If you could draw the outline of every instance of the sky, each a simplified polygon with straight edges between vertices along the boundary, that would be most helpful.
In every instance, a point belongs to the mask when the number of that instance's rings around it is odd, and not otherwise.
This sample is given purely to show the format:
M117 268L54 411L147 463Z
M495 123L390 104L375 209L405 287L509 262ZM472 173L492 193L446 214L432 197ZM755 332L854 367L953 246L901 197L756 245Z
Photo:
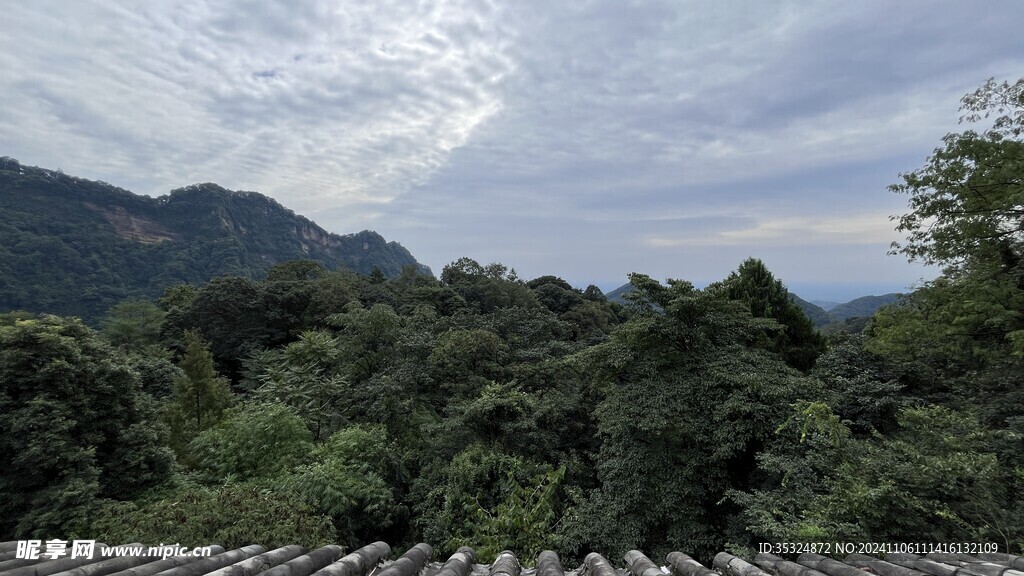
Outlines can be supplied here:
M461 256L508 265L525 278L554 274L579 287L615 288L632 272L702 284L723 278L747 257L757 257L803 298L843 301L861 295L905 290L938 272L886 253L900 237L889 217L906 212L907 199L886 190L901 174L919 168L946 133L959 131L959 99L991 77L1012 81L1024 75L1023 2L918 1L813 2L441 0L415 1L168 0L160 2L0 1L0 155L153 196L194 183L215 182L227 188L262 192L340 235L370 228L402 244L436 272Z

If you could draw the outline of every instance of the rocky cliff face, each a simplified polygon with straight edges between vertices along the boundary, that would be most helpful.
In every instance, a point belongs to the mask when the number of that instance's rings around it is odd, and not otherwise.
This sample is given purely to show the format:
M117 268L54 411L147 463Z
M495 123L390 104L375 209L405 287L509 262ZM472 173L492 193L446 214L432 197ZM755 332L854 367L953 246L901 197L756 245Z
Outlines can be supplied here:
M431 274L403 247L369 230L347 235L333 234L268 197L254 192L235 192L210 183L184 187L158 198L143 197L105 183L68 176L59 172L23 166L13 159L3 157L0 161L0 312L15 309L95 317L124 297L156 297L165 287L179 283L203 283L214 277L227 274L260 278L275 264L296 259L316 260L331 270L346 268L368 275L376 266L387 276L397 276L405 265L415 265L422 273Z

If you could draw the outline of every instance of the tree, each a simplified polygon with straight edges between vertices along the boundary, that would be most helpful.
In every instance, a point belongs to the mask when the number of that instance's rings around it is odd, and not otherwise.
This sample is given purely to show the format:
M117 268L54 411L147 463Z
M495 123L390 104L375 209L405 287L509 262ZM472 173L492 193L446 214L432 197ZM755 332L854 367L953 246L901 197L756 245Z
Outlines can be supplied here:
M219 370L233 382L240 378L242 360L255 350L283 343L270 341L273 331L268 328L270 324L260 284L246 278L225 276L216 278L197 290L191 300L184 298L189 294L175 294L176 300L180 299L185 304L176 311L171 309L164 327L164 335L171 349L180 349L182 333L189 330L197 330L210 344L210 350Z
M728 490L751 486L756 455L771 439L775 429L788 413L788 405L804 394L815 394L815 385L784 364L781 359L755 345L763 334L782 329L774 320L752 317L746 304L722 297L713 291L697 291L690 283L671 279L666 287L642 275L632 274L629 281L637 288L637 313L614 333L609 341L583 352L577 361L607 396L597 408L598 430L602 442L597 455L597 475L601 485L579 506L579 520L567 528L568 539L576 549L599 549L618 555L634 547L660 553L683 548L707 556L720 549L728 537L733 509L721 501Z
M893 252L905 254L909 259L944 265L943 275L914 292L903 305L885 310L868 326L868 349L914 365L948 383L948 396L980 407L984 422L999 429L1008 426L1008 418L1024 409L1024 298L1024 93L1023 78L1014 84L989 81L962 99L962 122L986 127L947 135L922 168L902 175L902 182L889 187L893 192L908 195L911 212L895 218L898 230L909 234L906 242L893 244Z
M226 380L218 376L214 368L212 357L206 344L197 331L186 331L185 336L185 349L179 365L184 375L175 380L171 402L168 408L167 416L171 427L171 447L182 457L187 457L186 444L199 433L211 427L221 420L224 411L231 402L231 393Z
M990 81L962 99L962 121L982 128L947 135L922 168L902 175L891 191L909 196L910 212L893 218L907 239L893 245L891 252L944 267L942 274L897 304L877 312L865 330L864 350L851 356L840 350L826 358L819 375L843 391L830 399L854 427L880 429L885 436L856 439L849 450L834 454L826 467L818 449L772 456L775 468L787 461L805 461L803 477L825 478L824 483L794 499L808 503L802 525L822 528L816 536L860 534L865 538L911 537L944 540L970 537L999 539L1009 546L1020 540L1022 500L1021 413L1024 408L1024 206L1024 79L1013 84ZM865 403L856 396L892 398L898 387L879 367L888 364L900 375L904 390L925 405L902 409L895 429L890 413L899 403ZM758 496L763 503L761 519L769 518L764 509L780 510L784 502ZM791 522L782 522L772 537L794 536ZM845 368L844 355L855 364ZM847 524L838 532L836 522Z
M290 344L282 349L260 353L255 360L256 380L261 384L254 395L263 401L281 403L292 408L303 420L309 428L314 440L318 441L340 426L344 409L349 405L352 399L341 361L342 350L337 339L327 332L309 331L300 335L299 340Z
M748 494L733 494L742 502L753 534L762 539L808 541L843 539L850 541L880 541L909 538L918 541L996 541L1010 549L1021 546L1024 535L1019 509L1008 504L1013 486L1005 480L1005 470L992 450L992 434L971 415L936 406L909 408L900 411L897 428L889 435L858 439L851 437L849 429L822 403L802 403L795 415L778 430L792 441L779 443L760 457L761 467L776 476L776 483L770 490L755 490Z
M942 147L936 149L923 168L901 175L903 182L889 187L894 193L908 194L911 212L894 218L898 223L897 231L910 233L907 242L893 244L893 252L906 254L911 260L920 259L927 263L947 265L955 272L967 265L987 264L1000 271L1020 277L1021 258L1024 254L1024 79L1000 84L991 79L976 91L962 98L961 121L976 124L992 117L988 128L980 132L970 130L945 136Z
M893 243L892 253L902 253L910 259L946 266L943 277L926 286L926 291L911 298L911 310L939 309L929 316L944 316L955 332L970 339L982 339L1016 357L1024 357L1024 163L1024 79L1000 84L991 79L976 91L962 98L961 122L977 124L986 120L988 127L980 132L972 130L947 135L922 168L901 175L903 182L890 186L892 192L909 195L910 212L894 218L898 223L897 230L909 234L905 243ZM945 298L943 294L951 290L964 292L968 297Z
M524 483L517 481L514 473L509 472L501 484L507 496L492 511L476 504L474 530L470 539L454 541L476 546L479 557L488 558L494 557L504 550L515 550L524 558L536 558L542 551L560 547L561 541L559 529L565 520L572 517L572 509L566 506L566 499L562 493L566 469L564 465L558 469L536 475Z
M389 439L383 426L367 426L357 425L338 431L312 451L313 463L297 468L286 484L291 492L331 517L342 541L349 546L381 539L393 541L397 539L394 527L404 527L408 519L408 509L401 504L399 488L406 478L397 448Z
M143 391L149 394L158 400L164 400L172 395L175 381L184 376L182 371L162 349L148 348L140 353L129 355L130 367L137 372L141 381Z
M288 407L282 404L250 402L228 410L225 419L214 427L201 432L189 445L189 453L193 455L197 467L205 473L207 480L220 483L229 478L238 481L262 478L277 478L287 473L306 456L313 446L312 437L303 420Z
M184 487L163 498L146 500L141 502L105 503L87 537L107 542L147 542L216 543L228 549L234 549L257 542L269 549L298 544L310 549L336 542L337 537L329 518L285 490L271 490L255 484L233 483L211 488Z
M0 509L0 533L26 537L55 534L84 536L97 498L130 498L168 478L172 459L160 441L165 431L155 423L153 402L142 392L139 380L123 356L79 320L45 316L29 318L5 315L0 317L0 430Z
M292 260L273 266L268 272L266 278L267 282L286 281L305 281L318 279L324 277L328 272L326 268L320 263L312 260Z
M472 330L451 330L439 336L428 359L433 379L451 396L458 398L473 397L492 379L499 377L502 373L501 361L507 353L507 347L498 335L488 330L476 329Z
M834 343L826 353L819 358L811 374L824 384L825 397L831 406L835 406L837 414L853 432L863 435L869 435L875 431L889 432L896 426L896 417L900 409L911 405L915 400L907 391L899 373L882 357L864 350L864 338L858 334Z
M493 263L483 266L474 260L464 257L444 267L441 276L443 284L452 288L471 306L475 307L480 313L489 313L502 308L540 306L532 291L517 276L514 269L510 270L500 263Z
M401 320L391 307L383 304L376 304L367 310L357 303L353 303L346 309L346 313L333 316L327 319L329 324L340 329L341 333L339 337L349 362L353 363L354 372L353 376L357 378L365 378L377 371L388 359L388 353L400 337Z
M463 257L447 265L442 269L441 280L444 284L451 285L466 283L484 275L484 269L479 263L472 259L467 257Z
M452 552L464 544L478 547L481 554L495 554L502 549L516 549L524 555L560 543L557 531L566 515L570 514L567 504L569 500L561 492L563 488L564 468L557 469L480 445L470 445L449 460L435 463L426 474L418 478L414 489L424 493L417 505L417 520L427 541L437 542L445 552Z
M792 301L783 283L775 278L761 260L750 258L745 261L720 284L711 286L712 290L722 289L728 298L746 303L755 318L772 318L784 327L783 331L776 332L769 341L768 348L782 355L790 366L806 372L812 368L816 359L825 349L824 339L817 333L813 325L797 304Z
M166 313L155 304L146 300L128 300L111 307L107 315L102 321L103 333L113 345L130 350L138 350L150 345L156 345L159 339L162 323Z

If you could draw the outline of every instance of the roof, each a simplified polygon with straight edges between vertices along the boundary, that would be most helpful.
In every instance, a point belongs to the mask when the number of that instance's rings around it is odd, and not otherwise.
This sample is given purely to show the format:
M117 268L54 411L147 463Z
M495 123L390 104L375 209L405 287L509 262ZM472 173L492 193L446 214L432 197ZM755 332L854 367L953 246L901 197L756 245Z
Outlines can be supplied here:
M481 563L473 548L463 547L443 562L433 560L433 548L423 542L407 550L396 560L390 560L393 551L387 543L376 542L346 554L340 546L330 545L309 551L295 544L268 551L257 544L229 551L210 545L200 556L192 556L192 548L183 555L169 556L169 547L150 548L138 543L111 548L97 543L92 556L72 558L70 549L60 558L23 559L26 542L0 542L0 576L520 576L740 576L864 576L865 572L882 576L1024 576L1024 557L998 553L972 555L935 552L924 555L889 553L885 560L862 554L848 554L841 560L806 552L792 561L766 553L758 554L751 563L725 552L719 553L708 568L682 552L670 552L661 566L637 550L629 551L621 561L614 563L596 553L587 555L582 565L567 570L553 551L542 552L535 560L533 568L524 568L512 551L501 552L488 564ZM47 543L40 543L38 552L47 553Z

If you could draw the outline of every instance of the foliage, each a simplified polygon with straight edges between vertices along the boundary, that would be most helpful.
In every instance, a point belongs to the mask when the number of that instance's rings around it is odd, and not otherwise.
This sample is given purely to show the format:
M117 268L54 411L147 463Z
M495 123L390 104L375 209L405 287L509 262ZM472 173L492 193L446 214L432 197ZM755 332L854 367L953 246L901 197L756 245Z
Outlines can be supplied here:
M196 546L214 543L232 549L257 543L269 549L292 544L313 548L338 541L330 520L290 494L249 484L229 484L213 488L187 487L165 498L153 501L119 503L110 501L101 502L101 509L88 532L90 538L106 542L180 543L187 546Z
M784 417L782 409L802 394L813 394L813 386L799 377L777 357L755 346L764 333L777 329L773 321L751 317L748 305L720 297L716 291L699 291L686 282L670 280L667 288L642 275L631 275L635 301L649 307L622 325L609 342L590 350L580 358L605 388L605 398L597 408L601 444L597 459L597 475L601 486L580 505L578 522L567 527L567 535L575 550L598 549L617 556L634 547L660 554L679 548L703 555L717 551L726 539L730 509L719 504L728 489L749 486L755 456Z
M462 542L463 545L474 545L479 556L485 558L496 557L502 550L515 550L521 558L536 558L542 551L560 547L558 531L564 519L571 517L572 511L565 508L564 496L560 494L566 471L564 467L534 476L524 485L516 481L513 473L509 472L503 482L507 492L505 499L492 511L477 505L475 512L474 534L469 541ZM449 542L449 547L462 541Z
M431 375L435 381L442 382L446 391L457 398L475 397L492 378L501 377L503 357L508 354L507 346L498 335L491 331L478 329L469 330L451 330L439 336L428 359L431 369Z
M1018 273L1020 267L1024 225L1024 182L1021 178L1024 167L1024 79L1000 84L991 79L975 92L962 98L962 120L974 124L984 121L990 126L980 132L970 130L945 136L942 147L936 149L923 168L901 175L903 182L890 187L893 192L909 195L910 212L898 218L898 230L910 233L907 242L893 244L893 250L912 258L950 266L955 269L978 262L992 262L1008 272Z
M346 379L339 365L339 359L342 351L336 339L326 332L309 331L302 334L298 340L281 349L262 353L255 358L254 365L260 385L254 396L265 401L282 403L294 409L296 414L300 414L316 441L327 435L340 424L348 389Z
M991 275L987 270L965 272L955 278L942 276L919 289L908 297L904 305L881 310L869 327L867 332L873 336L869 345L875 351L909 361L921 362L931 369L954 374L980 369L993 360L1021 355L1017 349L1020 344L1013 335L1024 328L1024 292L1011 277L1004 274Z
M747 303L754 318L771 318L781 324L783 330L772 333L769 348L782 355L789 365L805 372L812 368L816 359L825 349L824 339L817 333L813 325L797 304L791 299L787 290L781 281L777 280L760 260L750 258L745 261L719 285L709 287L711 291L721 290L729 298Z
M514 269L510 270L501 264L495 263L484 266L469 258L464 257L446 266L442 271L441 279L444 284L449 286L463 298L466 303L480 313L486 314L502 308L523 307L529 308L539 306L536 296L517 276Z
M104 336L114 345L129 350L139 350L147 346L158 345L161 326L166 313L156 305L149 301L143 300L128 300L119 303L110 308L107 315L102 322Z
M819 541L837 538L848 540L997 541L1009 551L1024 549L1024 502L1021 498L1022 442L1020 412L1024 405L1021 383L1024 298L1022 182L1019 175L1024 171L1024 82L998 84L991 80L963 100L963 122L988 122L988 129L947 135L922 169L905 174L892 191L909 195L911 212L897 218L898 230L909 233L907 242L893 244L893 251L946 268L940 277L875 315L866 328L867 339L838 340L820 360L814 374L823 380L839 418L825 403L829 435L820 427L803 425L800 442L778 442L759 456L762 469L773 474L777 483L733 496L744 507L750 530L762 539ZM779 431L792 434L793 420Z
M197 332L190 331L185 334L186 347L179 363L182 373L174 382L172 397L165 410L165 417L171 429L170 445L182 460L189 461L189 456L186 446L197 434L211 427L221 420L224 411L231 402L231 393L225 380L217 375L214 368L211 355L205 343Z
M82 317L91 322L98 321L111 306L123 300L157 298L165 288L181 283L198 285L225 274L254 279L266 275L274 265L303 258L332 270L349 269L368 275L375 267L389 277L397 277L405 266L414 266L420 274L431 274L405 248L370 231L340 236L332 234L267 197L251 192L233 192L212 184L191 185L159 198L140 196L107 184L68 176L58 172L21 165L14 160L0 166L0 310L27 310ZM297 278L298 271L280 270L273 276ZM306 266L306 277L317 274Z
M1024 409L1021 375L1024 371L1024 222L1024 180L1024 78L1013 84L990 81L962 100L963 121L976 125L986 123L988 128L947 135L922 168L902 176L903 182L890 188L895 192L909 195L911 212L898 218L899 230L910 233L907 241L893 248L911 258L947 266L943 274L911 295L904 306L889 309L868 327L871 350L900 359L946 383L937 400L978 407L985 423L998 429L1008 428L1010 418Z
M153 423L154 408L123 355L110 348L99 336L80 321L49 316L33 317L9 315L0 317L0 430L0 494L0 533L26 537L58 533L69 536L82 535L97 498L131 498L168 477L172 461L169 451L161 446L162 429Z
M555 469L476 444L468 447L418 481L424 497L417 505L417 521L429 541L443 543L444 553L452 553L460 546L473 545L481 556L494 555L507 548L525 552L549 547L558 539L554 532L564 517L571 514L563 488L564 468Z
M404 527L409 511L400 501L399 485L405 480L405 473L396 452L396 448L389 440L382 426L354 426L337 432L312 452L313 463L296 468L293 477L285 482L289 490L331 518L342 542L349 546L381 539L395 540L394 527Z
M594 549L612 558L636 547L656 556L675 548L706 561L725 546L750 549L756 540L975 540L1020 546L1024 513L1024 354L1024 303L1019 231L1011 233L1020 180L1008 172L1020 147L1018 88L991 84L964 103L977 111L1003 97L1011 112L982 135L951 135L931 163L903 181L918 213L900 222L911 234L906 253L948 265L945 275L868 319L831 324L828 348L782 283L757 259L746 260L729 277L700 291L681 279L663 283L636 273L611 302L593 285L581 291L555 275L525 280L504 265L459 258L434 279L410 261L397 268L401 250L369 232L359 235L359 276L330 259L340 241L256 194L231 193L206 184L177 191L154 207L150 201L94 184L0 161L17 191L37 190L50 201L78 192L95 208L70 205L63 229L33 220L26 197L0 199L34 229L0 219L0 262L0 293L33 300L10 268L41 260L63 288L41 291L33 305L56 308L72 285L92 307L163 293L155 305L135 300L112 307L103 325L107 343L79 322L22 313L0 315L0 421L6 434L0 437L0 532L132 540L261 545L430 541L447 553L466 543L486 556L511 547L523 558L555 546L569 562ZM94 276L127 263L147 279L143 289L119 271L108 285ZM163 444L175 448L186 472L161 485L173 465ZM872 314L882 301L852 301L856 314ZM151 423L158 402L171 433ZM40 270L21 270L33 282L49 281ZM940 223L936 237L923 228L932 219Z
M609 332L617 319L613 309L609 306L603 294L595 287L591 286L589 294L574 288L562 279L554 276L543 276L526 283L534 293L541 304L572 327L572 337L577 340L593 337L599 338Z
M280 477L289 472L305 457L313 446L312 438L304 422L289 407L279 404L246 403L229 410L219 424L200 433L188 446L188 453L197 468L203 472L206 479L216 482L229 478L238 482L262 478L271 479Z
M128 356L129 365L139 376L143 391L160 400L167 399L173 392L174 382L184 377L184 372L170 359L165 351L154 347L149 347Z
M769 452L760 459L763 466L781 477L777 489L738 496L746 506L751 529L763 538L868 541L880 538L925 541L955 541L962 540L1016 542L1024 526L1004 505L1007 495L998 458L989 449L992 437L974 418L942 407L907 408L900 413L899 428L891 436L859 440L851 439L848 431L833 415L829 421L827 407L822 425L807 425L812 412L788 423L781 432L800 432L802 438L799 451Z
M836 408L837 416L856 433L867 434L876 430L889 433L895 425L898 412L914 403L914 398L907 393L905 381L909 379L903 375L884 358L864 349L864 337L852 336L844 340L835 342L827 352L818 359L812 375L822 382L828 402Z

